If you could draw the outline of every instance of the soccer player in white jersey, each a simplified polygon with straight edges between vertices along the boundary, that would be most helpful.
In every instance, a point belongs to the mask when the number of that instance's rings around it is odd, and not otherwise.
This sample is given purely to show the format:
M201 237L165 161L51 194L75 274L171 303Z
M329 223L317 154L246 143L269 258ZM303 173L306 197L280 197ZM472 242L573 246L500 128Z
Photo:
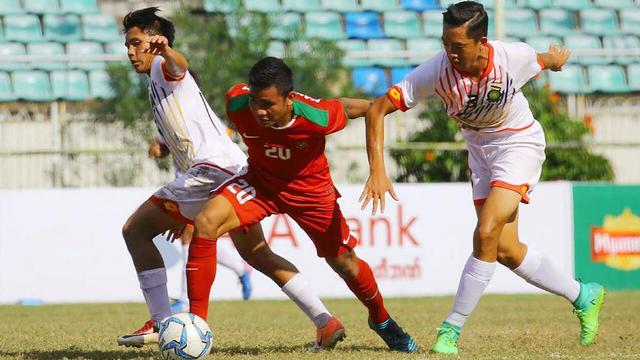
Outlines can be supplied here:
M438 329L436 343L432 350L437 353L458 354L457 342L463 324L474 308L493 275L497 263L504 265L532 285L563 297L572 303L581 325L581 345L590 345L597 335L599 311L603 302L604 290L600 284L578 282L551 262L548 257L520 242L518 235L518 203L528 203L530 192L539 179L544 158L545 139L542 128L534 118L520 89L524 84L543 70L560 71L569 56L569 52L552 45L547 52L538 54L528 44L487 41L488 17L482 5L472 1L464 1L448 7L444 13L443 40L444 49L411 72L399 83L393 86L371 106L366 116L367 146L370 168L370 175L360 198L363 210L371 200L373 213L384 208L386 191L397 201L397 196L385 171L383 156L383 120L385 115L398 110L407 111L427 96L435 95L442 101L447 112L459 125L467 143L474 203L477 215L477 225L473 235L473 251L463 270L453 308L443 325Z
M138 346L157 341L158 322L171 314L166 283L167 279L163 261L151 239L166 231L181 231L187 223L191 223L209 197L210 192L214 191L246 165L246 157L227 135L227 129L210 108L188 70L188 63L184 56L172 48L175 30L172 22L155 14L159 8L153 7L130 12L123 20L129 59L136 72L149 75L149 96L156 125L178 168L182 175L160 189L134 212L123 227L123 235L134 264L151 319L141 328L117 339L119 345ZM256 224L241 231L229 232L234 244L243 258L252 266L272 279L300 308L312 321L316 327L316 337L333 340L320 343L315 349L332 348L344 335L344 327L328 311L296 268L290 263L272 252L264 239L260 225ZM197 226L189 250L187 271L190 312L198 312L206 321L210 286L216 271L216 243L199 237Z

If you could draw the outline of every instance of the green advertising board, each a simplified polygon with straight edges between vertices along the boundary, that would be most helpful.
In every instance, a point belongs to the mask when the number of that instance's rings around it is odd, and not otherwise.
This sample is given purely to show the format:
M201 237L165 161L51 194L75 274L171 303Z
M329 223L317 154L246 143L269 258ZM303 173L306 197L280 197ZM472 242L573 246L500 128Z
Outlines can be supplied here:
M573 188L574 218L575 273L577 277L589 282L596 281L611 289L640 289L640 185L584 184L574 184Z

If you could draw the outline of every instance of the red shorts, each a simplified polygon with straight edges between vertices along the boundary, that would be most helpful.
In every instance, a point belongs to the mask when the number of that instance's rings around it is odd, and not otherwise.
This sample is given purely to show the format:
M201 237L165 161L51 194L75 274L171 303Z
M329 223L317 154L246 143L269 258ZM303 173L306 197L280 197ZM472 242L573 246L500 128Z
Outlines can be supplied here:
M336 257L355 247L358 241L350 232L349 228L337 202L336 196L318 199L309 198L287 197L282 195L274 196L258 187L252 186L248 174L241 176L235 177L218 190L218 194L225 197L232 205L243 227L257 223L264 218L271 215L284 213L288 215L301 227L314 243L319 257Z

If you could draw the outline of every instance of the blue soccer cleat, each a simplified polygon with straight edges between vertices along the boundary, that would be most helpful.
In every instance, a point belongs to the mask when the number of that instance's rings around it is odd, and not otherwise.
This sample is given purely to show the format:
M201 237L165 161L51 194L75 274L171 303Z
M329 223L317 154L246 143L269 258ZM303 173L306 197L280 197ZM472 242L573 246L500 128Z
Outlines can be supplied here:
M412 353L417 351L417 346L413 338L407 333L391 318L390 318L383 322L375 325L369 317L368 323L370 328L376 332L383 340L391 350L402 352Z
M243 275L239 277L239 281L242 287L242 296L243 300L247 300L251 297L252 291L252 285L250 277L250 273L249 271L245 271Z
M178 299L171 299L170 310L173 314L187 312L189 312L189 307L188 302Z

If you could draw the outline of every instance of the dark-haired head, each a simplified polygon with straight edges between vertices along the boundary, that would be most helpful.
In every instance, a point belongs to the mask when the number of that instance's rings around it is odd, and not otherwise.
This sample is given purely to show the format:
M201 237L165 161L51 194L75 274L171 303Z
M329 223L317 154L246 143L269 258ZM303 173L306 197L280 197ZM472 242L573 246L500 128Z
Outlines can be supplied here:
M142 9L136 10L129 13L123 18L123 32L126 34L131 28L136 27L149 35L161 35L167 38L170 47L172 47L175 35L175 29L172 22L164 18L157 15L156 13L160 11L158 7L149 7Z
M275 57L264 57L251 67L248 78L250 88L258 90L272 86L276 87L280 95L285 96L293 90L293 81L291 69L285 64L283 60Z
M443 14L443 32L442 39L444 49L451 63L457 68L474 76L479 76L487 66L490 47L487 42L488 18L486 13L482 5L473 1L463 1L450 6L447 9Z
M286 125L291 119L292 115L293 95L293 79L291 69L286 65L282 59L271 57L265 57L260 60L250 69L248 82L250 90L250 98L249 104L253 114L259 124L265 127L277 127Z
M488 16L482 4L472 1L463 1L458 3L450 5L443 14L443 21L445 26L456 27L465 26L468 37L480 42L482 37L487 37L488 27Z

